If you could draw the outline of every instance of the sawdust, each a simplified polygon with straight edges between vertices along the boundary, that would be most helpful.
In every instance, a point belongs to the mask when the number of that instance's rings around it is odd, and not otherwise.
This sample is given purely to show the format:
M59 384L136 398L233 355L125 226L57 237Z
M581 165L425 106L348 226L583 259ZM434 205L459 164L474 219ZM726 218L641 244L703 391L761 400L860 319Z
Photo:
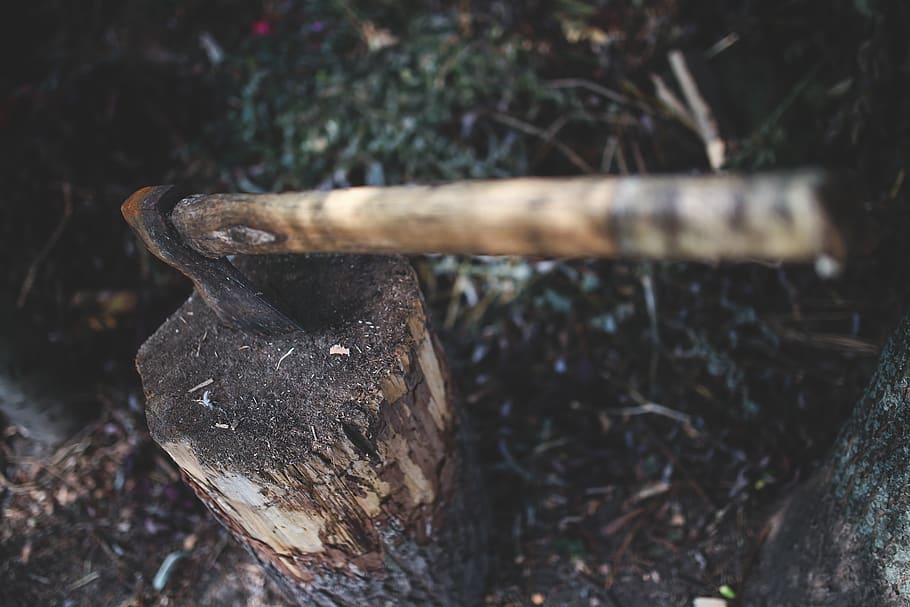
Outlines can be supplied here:
M381 381L399 364L394 350L408 338L408 323L419 295L416 278L408 263L401 257L320 255L312 256L244 258L236 263L256 283L277 295L305 330L270 339L251 336L222 325L195 293L140 348L137 361L148 401L149 428L157 442L189 441L203 463L240 471L278 470L354 428L369 437L381 398ZM332 354L336 346L350 350L347 356Z

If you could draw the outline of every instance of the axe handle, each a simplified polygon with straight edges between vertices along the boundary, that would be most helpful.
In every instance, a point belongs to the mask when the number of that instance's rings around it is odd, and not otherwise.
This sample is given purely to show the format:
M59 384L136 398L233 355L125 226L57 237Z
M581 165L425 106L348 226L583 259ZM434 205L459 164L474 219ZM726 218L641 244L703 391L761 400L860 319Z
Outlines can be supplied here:
M188 245L210 257L238 254L306 253L311 252L512 254L536 256L585 256L707 260L752 258L803 261L829 256L839 260L844 254L842 239L832 225L823 205L824 179L819 173L804 172L750 177L734 176L531 178L459 182L429 186L360 187L341 190L252 195L242 194L193 195L177 203L170 220Z

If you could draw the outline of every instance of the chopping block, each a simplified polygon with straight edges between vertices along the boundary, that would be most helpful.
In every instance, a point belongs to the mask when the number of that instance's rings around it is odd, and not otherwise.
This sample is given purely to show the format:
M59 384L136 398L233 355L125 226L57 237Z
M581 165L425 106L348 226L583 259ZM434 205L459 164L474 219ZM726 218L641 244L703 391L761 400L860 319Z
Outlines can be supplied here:
M265 337L225 326L196 293L143 344L136 359L147 402L147 417L153 439L172 457L196 495L269 572L295 603L311 605L461 605L479 603L485 574L486 515L478 478L466 455L466 432L452 392L444 355L430 329L416 276L407 261L399 256L303 255L235 259L243 274L281 299L301 330Z

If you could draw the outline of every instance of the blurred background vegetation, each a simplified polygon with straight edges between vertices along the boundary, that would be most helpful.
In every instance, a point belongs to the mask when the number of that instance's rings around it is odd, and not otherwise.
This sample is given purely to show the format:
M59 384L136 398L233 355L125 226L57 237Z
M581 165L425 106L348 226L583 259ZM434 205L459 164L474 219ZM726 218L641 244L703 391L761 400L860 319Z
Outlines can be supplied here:
M101 537L124 554L96 557L112 592L143 597L151 604L189 592L223 536L191 500L146 435L132 359L137 347L190 290L184 281L138 248L119 217L119 203L137 187L179 181L196 190L257 192L531 175L699 173L711 170L697 131L667 103L661 84L681 97L666 56L674 48L687 52L700 70L730 151L728 168L752 171L820 165L850 180L854 193L843 213L854 238L853 258L843 278L825 283L810 268L424 256L414 259L474 424L496 514L497 582L491 588L491 604L522 603L537 592L553 601L628 605L735 589L748 569L760 515L814 467L863 387L880 343L907 302L904 174L909 146L905 85L910 7L887 1L553 0L431 2L166 0L75 3L50 0L11 6L0 34L0 256L6 263L0 305L8 377L68 377L98 410L68 459L25 466L7 449L5 477L46 494L40 516L34 494L4 489L3 580L34 574L53 582L28 591L40 597L88 596L92 583L68 591L72 569L58 559ZM200 543L163 594L150 583L165 555L191 537ZM58 532L75 519L88 531L62 540ZM68 478L75 497L59 500L59 478Z

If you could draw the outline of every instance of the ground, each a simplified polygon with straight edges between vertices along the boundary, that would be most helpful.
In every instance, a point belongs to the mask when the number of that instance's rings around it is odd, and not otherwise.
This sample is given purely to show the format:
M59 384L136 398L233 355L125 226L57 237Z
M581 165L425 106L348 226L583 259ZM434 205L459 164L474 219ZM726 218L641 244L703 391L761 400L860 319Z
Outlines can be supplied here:
M713 107L729 116L739 169L760 169L822 163L860 183L850 210L854 253L843 277L822 281L811 267L423 257L413 258L475 435L494 513L495 568L486 597L490 605L689 605L699 595L735 599L754 562L767 514L818 464L860 393L904 305L903 178L906 120L901 114L902 7L883 17L873 2L835 2L822 14L809 3L650 3L613 3L599 10L520 2L512 10L492 1L472 7L474 31L497 19L522 42L508 52L530 52L546 78L610 84L646 108L654 108L648 74L670 79L665 52L672 43L703 52L734 33L739 40L707 64L723 85ZM93 406L92 422L49 456L23 452L23 429L8 425L4 438L0 540L0 604L20 605L284 605L282 599L244 552L208 516L148 435L133 358L140 344L190 291L188 285L140 250L118 215L119 203L139 186L179 180L201 190L303 187L448 175L468 163L483 177L518 172L564 175L594 164L608 171L709 171L699 139L657 111L608 109L596 100L536 93L533 83L515 81L516 98L490 111L489 82L465 82L472 95L434 100L447 112L461 111L450 141L471 130L461 147L433 139L426 151L454 160L434 175L432 163L401 161L391 136L374 123L364 127L377 142L367 160L336 145L350 170L290 163L277 141L290 141L301 150L335 150L326 132L280 136L254 119L261 111L300 112L278 96L282 31L307 27L308 52L343 44L323 33L326 26L277 3L212 9L197 3L96 3L91 10L48 1L18 7L6 22L0 95L0 158L4 163L0 256L5 262L0 339L16 354L11 373L45 373L74 382L73 399ZM347 14L367 43L384 44L402 33L369 27L372 15L352 9ZM387 59L407 87L410 62L433 51L390 45ZM602 112L596 145L589 126L560 118ZM213 72L214 44L234 55ZM420 119L443 131L430 104ZM268 86L265 110L252 82ZM485 77L495 84L504 73L491 66ZM466 60L451 69L481 69Z

